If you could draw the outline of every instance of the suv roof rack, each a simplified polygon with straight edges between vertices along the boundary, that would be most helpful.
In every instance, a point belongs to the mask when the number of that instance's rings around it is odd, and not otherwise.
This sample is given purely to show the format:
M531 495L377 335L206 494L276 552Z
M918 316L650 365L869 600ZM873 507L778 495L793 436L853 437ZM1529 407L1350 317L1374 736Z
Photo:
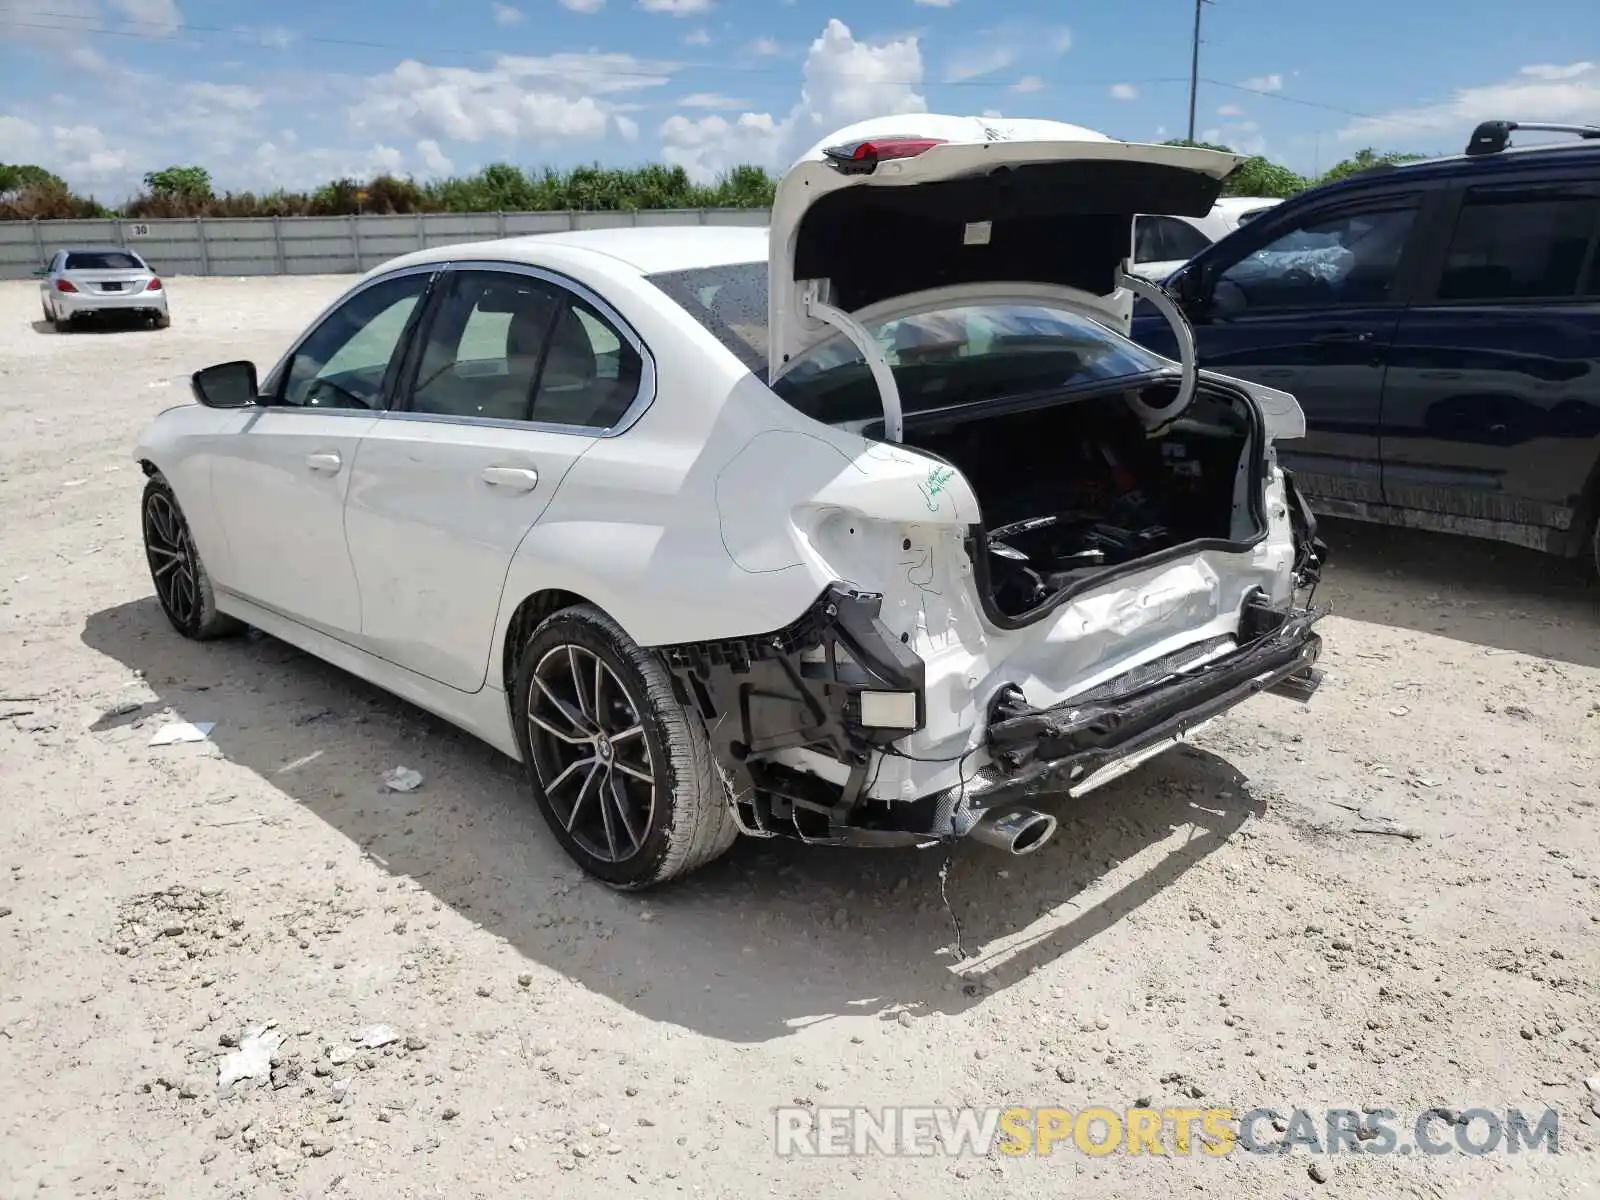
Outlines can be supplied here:
M1600 127L1594 126L1506 121L1485 121L1476 127L1465 149L1465 155L1474 156L1500 153L1508 147L1511 133L1520 130L1571 134L1586 140L1600 140Z

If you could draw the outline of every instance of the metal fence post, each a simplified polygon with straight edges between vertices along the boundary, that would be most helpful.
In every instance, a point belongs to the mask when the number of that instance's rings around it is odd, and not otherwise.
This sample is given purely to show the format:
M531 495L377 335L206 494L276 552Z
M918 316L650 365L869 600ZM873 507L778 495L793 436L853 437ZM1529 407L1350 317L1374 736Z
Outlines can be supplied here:
M203 217L195 217L195 232L198 244L198 251L200 263L201 274L207 276L211 275L209 255L206 237L206 231Z
M418 212L415 218L416 240L416 249L419 251L426 248L427 243L425 214Z
M504 211L497 211L497 234L500 239L504 239L507 235L506 226L506 215Z
M360 274L362 270L362 259L360 241L360 230L357 216L352 214L347 216L349 224L352 250L354 257L355 273Z
M278 274L287 274L287 267L282 237L280 218L276 215L271 218L273 235L275 268Z
M42 266L46 260L46 250L42 224L38 219L33 219L31 222L37 256L37 265Z

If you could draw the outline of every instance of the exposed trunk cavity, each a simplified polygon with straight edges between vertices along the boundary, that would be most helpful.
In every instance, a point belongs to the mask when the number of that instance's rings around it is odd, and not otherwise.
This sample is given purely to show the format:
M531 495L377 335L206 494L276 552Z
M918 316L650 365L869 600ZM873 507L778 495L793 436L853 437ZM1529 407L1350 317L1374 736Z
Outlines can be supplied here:
M907 430L907 444L933 452L958 467L973 486L985 523L975 545L977 580L991 615L1008 624L1023 622L1088 581L1181 547L1247 549L1265 530L1259 507L1259 430L1247 401L1205 384L1181 416L1161 426L1159 411L1177 395L1175 383L1066 400L1050 407L1005 415L975 413Z

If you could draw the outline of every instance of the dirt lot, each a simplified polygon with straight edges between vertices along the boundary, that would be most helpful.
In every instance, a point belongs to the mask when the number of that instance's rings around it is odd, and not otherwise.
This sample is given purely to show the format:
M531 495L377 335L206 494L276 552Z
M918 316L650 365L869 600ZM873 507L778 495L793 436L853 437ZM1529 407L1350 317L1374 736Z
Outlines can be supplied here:
M1040 855L1011 861L973 844L954 854L947 890L969 958L959 962L938 882L943 853L848 853L751 843L677 889L629 899L582 880L553 845L510 763L416 710L268 638L195 647L168 630L139 550L132 440L149 416L186 398L183 376L206 362L249 356L265 367L343 279L175 281L171 330L56 335L43 325L33 284L0 285L0 919L0 1195L153 1197L856 1196L1554 1196L1586 1194L1600 1176L1600 1077L1600 918L1600 598L1574 570L1510 548L1335 525L1325 688L1310 707L1258 698L1187 750L1063 809L1063 833ZM774 1154L774 1105L1101 1105L1156 1106L1394 1109L1401 1143L1426 1108L1558 1111L1560 1153L1090 1156L1066 1143L1048 1157L781 1159ZM219 1097L218 1062L243 1033L272 1022L277 1064L269 1084ZM153 732L172 719L216 722L210 742L150 748ZM380 776L402 763L426 777L413 795L384 793ZM382 1023L398 1040L367 1050L351 1038ZM1390 817L1421 837L1363 834Z

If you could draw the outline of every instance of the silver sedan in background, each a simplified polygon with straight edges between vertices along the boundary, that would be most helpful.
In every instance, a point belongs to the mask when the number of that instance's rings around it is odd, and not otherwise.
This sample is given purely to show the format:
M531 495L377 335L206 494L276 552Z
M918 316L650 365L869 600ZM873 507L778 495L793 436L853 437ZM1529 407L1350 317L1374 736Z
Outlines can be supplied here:
M156 328L166 328L171 324L167 292L160 279L138 253L120 246L88 246L61 248L39 272L42 306L46 319L53 322L57 332L68 332L79 318L114 313L125 313L150 320Z

